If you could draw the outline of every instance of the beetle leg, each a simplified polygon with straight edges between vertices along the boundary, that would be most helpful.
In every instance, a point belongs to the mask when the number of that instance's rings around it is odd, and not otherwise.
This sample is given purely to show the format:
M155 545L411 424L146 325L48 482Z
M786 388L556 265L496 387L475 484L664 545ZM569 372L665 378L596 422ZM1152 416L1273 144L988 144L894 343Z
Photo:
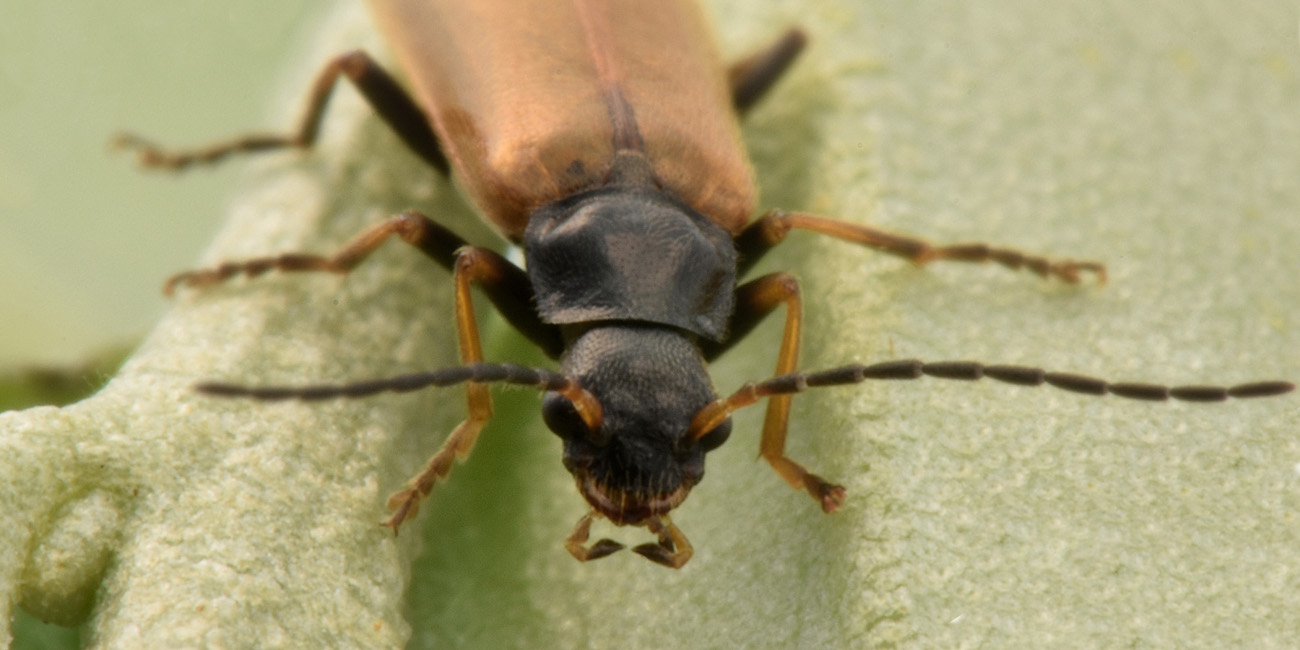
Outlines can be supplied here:
M383 525L390 527L396 533L401 523L415 515L418 510L420 500L431 492L435 484L449 474L455 461L465 459L471 451L482 428L492 416L491 398L487 385L470 381L466 386L468 416L451 433L423 470L410 481L406 487L390 496L387 504L393 515ZM473 283L489 280L498 272L493 252L475 247L465 247L458 253L454 272L455 294L455 308L460 360L462 364L467 365L484 361L470 288Z
M408 243L418 248L449 271L454 263L456 250L466 245L465 241L454 233L419 213L411 211L390 218L363 231L332 255L326 256L302 253L290 253L221 264L212 268L184 271L171 276L164 284L163 293L170 296L178 286L200 287L219 283L240 274L257 277L271 270L323 272L346 274L362 262L392 235L396 234Z
M1082 272L1092 273L1100 284L1104 284L1107 278L1105 266L1101 263L1068 259L1057 260L1012 249L996 247L978 242L936 246L924 240L870 227L803 213L791 213L775 210L766 214L747 227L736 239L742 272L751 266L766 252L784 240L791 229L799 229L811 231L905 258L919 265L941 260L972 262L995 262L1013 270L1025 268L1044 278L1054 277L1071 284L1078 283Z
M602 539L587 547L587 542L589 538L591 525L595 516L595 512L589 512L578 521L569 537L565 541L565 547L575 559L584 562L603 558L624 548L622 544L607 538Z
M775 83L786 71L806 45L807 36L799 28L792 28L787 31L771 45L731 65L727 72L734 107L738 114L744 115L752 106L762 99Z
M736 304L728 328L728 336L722 343L701 338L698 345L707 362L711 363L742 340L775 309L782 304L787 304L787 330L789 325L790 312L801 312L798 281L791 275L783 272L777 272L749 281L735 289ZM797 360L798 351L799 323L795 322L794 358L790 364L792 368Z
M318 74L309 91L306 109L295 132L288 134L249 134L188 151L168 151L132 133L121 133L113 139L114 146L136 150L141 166L179 170L197 163L207 164L214 163L232 154L288 148L310 148L316 140L324 113L334 86L341 75L347 77L379 115L414 152L445 175L449 170L448 162L441 150L437 137L424 114L401 86L376 62L363 51L357 50L335 57Z
M786 305L786 320L774 376L785 375L795 371L798 361L801 333L801 297L797 281L787 273L774 273L756 279L736 288L736 305L729 342L739 340L780 304ZM845 494L843 487L831 483L812 473L784 454L792 394L781 394L769 397L760 446L760 454L780 476L797 489L804 489L828 512L835 510L843 501ZM711 359L727 349L728 344L706 344L701 346L706 358Z
M163 291L170 296L178 286L204 286L219 283L240 274L256 277L271 270L302 272L327 272L345 274L354 269L391 236L396 235L445 268L452 270L458 262L457 252L467 246L464 239L418 212L408 211L366 229L330 256L296 253L224 263L212 268L181 272L167 279ZM533 308L534 296L532 286L525 272L498 255L486 249L474 249L481 264L479 283L497 310L518 330L554 359L562 352L563 344L557 327L543 322Z

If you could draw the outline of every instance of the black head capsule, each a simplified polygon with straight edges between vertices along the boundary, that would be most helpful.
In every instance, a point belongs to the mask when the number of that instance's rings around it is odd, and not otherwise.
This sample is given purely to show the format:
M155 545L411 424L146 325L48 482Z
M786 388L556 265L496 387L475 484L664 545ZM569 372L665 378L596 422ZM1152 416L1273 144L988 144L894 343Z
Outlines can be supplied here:
M618 525L641 525L665 515L682 502L704 475L704 455L724 441L730 429L730 420L718 426L710 436L696 441L687 436L693 416L717 398L697 347L686 335L668 328L636 324L614 324L586 329L573 341L563 361L565 375L575 379L600 402L604 418L598 432L587 431L573 415L572 404L554 392L547 395L543 409L547 424L564 442L564 465L573 475L579 490L595 511Z

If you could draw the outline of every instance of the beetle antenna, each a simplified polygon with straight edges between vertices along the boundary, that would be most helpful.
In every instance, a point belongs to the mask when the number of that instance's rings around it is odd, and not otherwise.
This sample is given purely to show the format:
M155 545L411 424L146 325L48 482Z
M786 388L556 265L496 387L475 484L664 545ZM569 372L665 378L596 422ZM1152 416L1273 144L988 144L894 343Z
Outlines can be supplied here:
M1220 402L1232 398L1239 399L1278 396L1295 390L1295 383L1283 381L1265 381L1246 383L1228 387L1201 385L1168 386L1144 383L1115 383L1079 374L1046 371L1039 368L1010 365L987 365L971 361L946 361L930 363L910 359L884 362L871 365L853 364L815 372L797 372L749 383L727 398L716 400L697 413L692 422L688 436L696 440L720 424L735 411L768 396L798 393L812 387L856 384L869 380L905 380L928 376L937 378L971 381L986 377L1007 383L1026 386L1048 385L1067 391L1098 396L1109 394L1124 398L1149 401L1166 401L1170 399L1193 402Z
M569 399L591 432L600 429L603 411L600 404L593 395L584 389L573 379L557 372L540 368L529 368L511 363L475 363L389 377L349 383L294 386L248 386L219 382L200 382L193 387L199 393L221 397L248 398L266 401L296 400L307 401L319 401L328 399L365 397L384 392L409 392L431 387L444 387L468 382L505 384L531 386L543 391L554 391Z

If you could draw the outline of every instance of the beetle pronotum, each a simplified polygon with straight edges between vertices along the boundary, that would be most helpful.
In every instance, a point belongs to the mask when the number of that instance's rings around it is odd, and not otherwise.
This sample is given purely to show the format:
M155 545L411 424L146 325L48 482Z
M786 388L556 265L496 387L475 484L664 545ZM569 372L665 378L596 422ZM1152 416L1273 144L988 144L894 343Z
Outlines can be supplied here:
M738 284L738 279L793 230L806 230L927 264L934 261L992 262L1073 284L1089 274L1104 282L1106 268L1097 262L1054 259L981 243L942 245L811 214L772 210L753 220L756 190L738 134L737 118L772 87L805 45L803 32L791 29L766 48L728 67L721 65L699 12L687 0L549 3L508 1L399 0L371 2L374 13L412 87L411 96L363 51L340 55L321 71L309 94L306 114L293 134L247 136L195 151L169 153L133 135L120 138L149 166L175 168L216 161L232 153L313 145L330 92L341 76L351 81L409 147L442 173L455 173L483 215L509 239L525 246L526 273L489 249L475 247L419 212L407 212L367 229L332 255L290 253L180 273L167 281L166 292L274 270L347 273L391 236L398 236L453 273L461 366L349 384L290 387L249 387L223 382L201 382L200 392L230 397L318 400L464 383L470 412L417 477L389 499L393 531L415 514L421 501L469 450L491 414L490 383L530 384L545 392L542 416L564 443L564 463L590 507L565 543L577 560L598 559L623 547L610 539L588 542L594 518L646 528L657 538L632 550L674 569L691 559L691 545L668 517L703 476L704 456L728 439L732 411L767 399L760 452L779 475L831 513L845 502L845 489L809 471L784 453L792 394L813 387L925 376L969 380L987 377L1019 385L1048 385L1074 392L1149 400L1211 401L1277 395L1294 390L1289 382L1265 381L1226 387L1119 383L1019 366L903 360L809 372L798 371L802 303L797 281L778 272ZM704 367L782 305L786 308L785 329L773 376L718 397ZM473 284L482 289L507 321L562 366L559 372L484 361L470 294Z

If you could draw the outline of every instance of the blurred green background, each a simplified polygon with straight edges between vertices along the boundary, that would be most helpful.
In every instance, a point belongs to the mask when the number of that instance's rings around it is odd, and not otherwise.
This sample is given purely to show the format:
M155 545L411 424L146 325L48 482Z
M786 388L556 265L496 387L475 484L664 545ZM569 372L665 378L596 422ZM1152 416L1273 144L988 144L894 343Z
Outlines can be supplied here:
M132 0L106 3L75 1L58 3L0 2L0 409L76 399L95 377L107 377L130 345L144 335L167 305L159 290L163 278L192 264L224 215L224 203L239 173L236 167L199 170L180 181L165 174L139 172L131 156L110 153L107 143L114 132L128 128L167 143L184 144L256 126L265 126L286 54L312 32L323 3L306 0L204 2ZM77 647L78 631L43 625L19 612L15 621L16 649Z
M107 144L114 131L129 128L166 143L183 145L257 126L274 127L267 120L287 52L311 31L322 4L308 0L195 2L128 0L122 2L0 3L0 369L20 363L73 363L101 346L142 336L166 306L158 286L168 274L192 264L222 217L225 198L239 172L235 167L191 171L183 180L156 173L140 173L130 155L110 154Z

